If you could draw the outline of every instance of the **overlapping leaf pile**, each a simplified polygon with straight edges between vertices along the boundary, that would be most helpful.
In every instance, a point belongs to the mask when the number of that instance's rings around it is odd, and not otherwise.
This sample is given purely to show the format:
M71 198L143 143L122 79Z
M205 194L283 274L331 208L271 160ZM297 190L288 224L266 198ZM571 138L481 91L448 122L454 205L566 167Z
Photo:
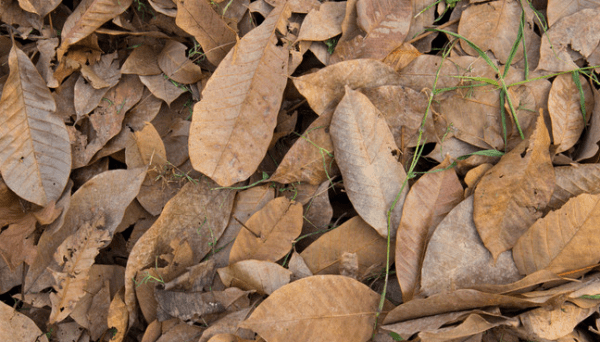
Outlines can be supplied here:
M353 0L333 2L312 0L2 0L0 10L0 338L13 341L393 341L596 341L600 330L600 147L600 83L594 73L600 66L600 6L594 2L518 1Z

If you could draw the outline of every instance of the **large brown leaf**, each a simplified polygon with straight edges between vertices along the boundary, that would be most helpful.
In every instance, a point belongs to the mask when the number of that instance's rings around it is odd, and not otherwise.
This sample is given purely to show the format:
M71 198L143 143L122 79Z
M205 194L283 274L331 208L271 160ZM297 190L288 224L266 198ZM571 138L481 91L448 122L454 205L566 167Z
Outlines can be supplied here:
M331 134L337 163L344 178L344 186L353 205L359 215L381 235L385 237L390 233L395 237L402 213L402 206L408 190L408 183L404 184L406 176L403 166L397 159L398 149L386 121L365 95L346 87L346 94L335 111L331 124ZM390 214L391 227L388 227L388 212L394 202L394 208ZM400 199L395 203L398 194Z
M6 81L0 102L0 171L6 185L20 197L30 202L43 206L58 199L67 183L71 167L71 156L68 132L63 121L54 114L56 107L55 101L42 78L31 61L17 46L13 45L9 55L10 74Z
M556 77L552 84L548 101L548 110L552 123L552 129L553 145L558 146L555 153L566 151L572 147L578 140L588 120L594 107L594 97L589 84L583 76L578 76L585 96L585 110L586 108L585 120L581 109L580 98L580 93L573 79L571 74L563 74Z
M195 37L205 53L208 60L215 65L219 65L236 42L237 37L235 31L227 25L221 16L213 10L209 2L202 0L176 0L177 8L176 24L182 29Z
M551 212L531 226L527 232L518 240L513 249L513 256L521 274L529 274L542 269L546 269L555 273L559 273L573 270L596 264L600 261L600 253L597 247L600 242L600 195L583 194L571 199L558 210Z
M492 254L494 261L504 251L512 248L520 236L542 215L542 211L549 201L554 190L555 178L549 153L550 139L542 116L540 115L537 121L536 129L530 138L523 141L515 148L503 156L498 164L488 171L481 179L475 191L474 198L474 222L484 244Z
M69 47L86 37L92 33L106 22L114 18L129 8L133 0L83 0L68 18L63 27L61 33L62 42L57 52L57 57L60 60Z
M326 233L302 251L301 255L309 269L314 274L339 274L344 253L355 253L358 260L358 268L357 275L361 279L371 267L375 266L384 267L386 260L386 240L383 238L361 218L357 216L345 222L345 223L331 231Z
M260 304L248 319L238 325L243 328L251 329L268 341L368 341L371 336L380 295L370 289L365 285L348 277L336 275L322 275L301 279L283 287L276 291ZM385 308L389 310L389 304Z
M286 197L279 197L269 202L259 211L248 219L238 234L230 252L229 263L232 264L239 261L251 259L272 261L274 262L285 256L291 248L293 240L299 236L302 228L302 215L303 209L301 204L296 202L290 202Z
M195 169L210 177L221 186L228 186L248 178L256 169L266 154L277 121L277 117L287 79L287 65L289 53L286 47L277 46L276 31L291 14L286 6L280 6L272 11L262 24L243 37L234 49L230 51L209 80L203 92L203 99L195 105L189 140L190 159Z
M425 252L426 245L434 230L442 220L463 198L463 189L454 169L449 169L425 174L415 183L408 193L404 205L402 218L399 225L396 237L395 260L396 272L403 294L403 301L411 300L416 291L421 271L421 265ZM441 170L450 164L448 161L440 165Z

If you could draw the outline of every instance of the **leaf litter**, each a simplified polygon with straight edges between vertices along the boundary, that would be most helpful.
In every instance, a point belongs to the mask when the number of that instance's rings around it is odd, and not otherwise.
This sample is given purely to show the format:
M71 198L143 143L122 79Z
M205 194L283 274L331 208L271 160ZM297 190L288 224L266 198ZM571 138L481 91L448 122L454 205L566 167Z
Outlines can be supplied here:
M600 40L597 27L600 5L593 1L424 1L354 0L333 2L310 0L84 0L78 1L0 0L0 337L16 341L185 341L596 341L600 334L600 240L599 98Z

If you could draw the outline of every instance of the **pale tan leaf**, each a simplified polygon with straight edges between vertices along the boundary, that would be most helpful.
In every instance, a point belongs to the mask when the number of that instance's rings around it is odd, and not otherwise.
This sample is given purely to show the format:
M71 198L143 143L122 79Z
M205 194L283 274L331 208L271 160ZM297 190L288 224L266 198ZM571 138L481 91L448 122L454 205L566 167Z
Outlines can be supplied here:
M530 339L541 340L556 340L572 332L577 325L596 311L596 308L581 308L571 303L564 303L558 308L554 308L550 310L547 308L538 308L524 313L518 316L522 324L522 328Z
M381 114L371 103L366 96L346 86L346 94L336 109L331 122L331 136L334 146L335 156L344 180L344 186L353 205L359 215L381 235L385 237L390 233L395 237L402 213L402 208L408 189L408 182L405 183L406 175L402 164L397 159L398 150L388 126ZM396 202L390 214L391 227L388 227L387 212L391 207Z
M411 0L360 0L356 2L356 21L357 29L351 34L344 33L330 59L334 62L346 60L362 58L383 59L398 46L402 44L406 37L410 28L411 19L413 10ZM354 6L354 3L349 2L348 7ZM346 12L354 10L350 8L347 8Z
M248 317L251 308L247 308L227 314L228 315L214 322L203 332L201 337L197 342L218 341L213 337L217 336L221 336L225 334L238 334L236 335L231 335L232 339L222 341L225 342L241 342L246 341L239 337L242 336L247 339L253 339L255 334L247 329L240 329L237 327L239 323Z
M478 231L484 244L491 253L495 260L502 252L513 247L519 237L542 215L542 211L549 201L554 190L555 178L549 153L550 140L543 117L539 115L537 122L536 129L530 138L523 141L515 148L503 156L498 164L488 171L481 179L475 191L474 198L474 209L473 218Z
M116 334L111 338L117 342L123 341L127 332L128 326L128 311L123 298L124 296L124 290L120 289L116 294L111 302L109 309L109 314L107 320L108 326L116 329Z
M128 205L134 200L146 175L146 168L142 169L122 170L111 170L98 175L87 182L73 194L72 200L70 196L65 197L66 205L64 219L60 218L52 224L53 229L46 229L39 242L40 249L33 265L29 268L26 278L26 284L35 284L52 260L51 255L67 237L73 234L82 226L93 219L96 212L101 211L106 215L106 228L112 235L120 222Z
M500 62L505 64L508 58L514 43L516 39L521 16L522 8L518 2L510 1L494 1L485 6L470 6L462 13L458 28L458 33L479 47L484 51L491 50ZM463 40L461 40L461 47L469 54L473 56L478 56L477 52ZM512 63L517 62L523 58L523 49L521 44L515 53ZM528 12L525 17L526 21L525 30L533 31L533 21ZM526 37L526 46L532 43Z
M148 2L152 7L153 9L162 14L166 15L170 17L175 17L176 15L176 7L175 3L171 0L148 0Z
M50 293L50 299L52 303L52 312L49 319L50 323L60 322L66 318L74 308L77 302L85 293L84 288L88 280L90 267L94 264L96 255L98 254L100 249L108 245L112 238L112 233L106 228L106 218L104 212L100 212L78 229L76 233L68 237L58 248L54 255L54 259L60 268L51 270L56 281L54 288L56 293Z
M40 15L42 18L55 9L61 2L61 0L19 0L19 6L26 11Z
M43 206L54 200L58 199L66 185L71 167L71 156L68 132L63 121L55 115L56 105L52 95L31 61L18 47L13 46L9 55L10 74L5 84L0 101L0 171L6 185L20 197L30 202Z
M318 9L314 9L309 12L303 21L297 40L318 41L324 41L340 34L341 32L341 24L345 14L346 6L346 2L324 2Z
M10 341L20 342L31 341L48 342L48 338L40 329L33 320L1 301L0 306L0 335L10 339Z
M549 0L546 11L547 15L548 24L551 28L557 21L564 17L571 15L581 10L588 8L595 8L600 5L600 1L596 0L580 0L570 1L566 2L558 0Z
M584 193L595 194L600 192L600 165L596 164L580 164L582 165L564 166L555 168L556 185L550 201L546 207L552 211L558 209L571 198Z
M238 262L217 270L218 273L224 285L228 287L236 287L245 290L253 290L260 294L265 294L269 295L279 288L289 283L292 272L273 262L257 260L243 260Z
M582 194L571 199L559 209L550 213L533 224L526 233L522 235L513 248L513 256L521 274L529 274L542 269L547 269L555 273L559 273L573 270L596 264L600 261L600 255L597 246L600 241L599 225L600 205L600 195Z
M208 59L213 65L218 66L236 42L237 35L233 29L228 26L223 19L211 6L209 2L202 0L176 0L177 8L176 24L189 34L193 35L201 46Z
M308 267L313 274L339 274L340 264L342 256L345 253L357 253L359 265L358 276L362 278L371 266L377 266L384 267L386 260L386 240L382 237L360 217L356 216L333 230L322 235L321 237L311 244L300 254Z
M168 40L158 56L158 65L167 77L179 83L186 84L196 83L203 77L200 67L187 58L186 53L187 47L182 43L172 40Z
M438 225L444 218L463 198L463 189L454 169L450 169L424 174L411 188L404 203L403 214L397 231L396 240L395 256L396 274L403 293L403 301L411 300L418 288L418 283L421 271L421 264L425 254L425 248L429 239ZM450 163L448 159L445 163L440 164L439 169L445 169Z
M121 70L121 74L136 74L142 76L149 76L161 74L161 70L159 66L157 57L159 53L156 46L147 45L143 45L133 50L122 65Z
M119 81L121 77L119 69L119 64L117 53L103 55L99 61L90 67L86 66L88 72L83 74L78 78L74 88L74 106L77 114L78 120L91 112L98 106L102 99L111 87L115 86Z
M277 45L276 31L291 14L286 6L280 6L272 11L262 24L244 36L219 65L203 90L203 99L195 105L189 141L190 159L195 169L210 177L222 186L228 186L248 178L256 169L266 154L273 132L287 79L288 49Z
M294 79L294 84L298 90L307 100L309 104L317 115L323 115L328 107L336 104L341 100L345 93L344 86L348 86L352 89L372 87L386 85L400 85L399 75L390 67L376 60L367 59L365 60L353 60L334 64L326 67L314 73L299 77Z
M505 284L515 282L521 278L509 251L501 253L497 259L493 261L492 254L482 245L473 221L473 197L471 196L463 201L454 208L435 229L427 246L426 253L423 259L421 271L421 292L426 296L484 284ZM411 242L396 245L400 247L409 248Z
M251 259L272 261L274 262L285 256L291 248L293 240L299 236L302 228L302 215L303 209L301 204L296 202L290 202L286 197L280 197L271 201L246 221L239 233L231 249L229 260L230 264L243 260Z
M215 291L199 293L190 292L166 291L158 288L155 295L160 308L171 316L176 317L182 320L190 320L195 317L223 312L231 307L238 299L247 297L251 291L243 291L238 288L231 287L221 291Z
M585 99L585 106L586 110L584 122L584 116L581 110L580 99L580 93L573 79L571 74L563 74L556 77L552 84L548 101L548 110L552 123L552 129L553 145L558 146L555 153L564 152L571 148L578 140L587 122L590 118L592 108L594 108L594 98L589 84L583 76L579 76Z
M428 331L422 332L418 335L423 341L440 342L444 342L455 339L459 339L482 333L497 326L506 326L515 327L519 325L519 320L516 318L510 318L498 315L470 314L465 320L458 325L439 329L436 331Z
M58 60L60 60L70 46L85 38L92 33L106 22L114 18L129 8L133 0L83 0L66 20L61 32L61 45L57 51Z
M540 50L540 60L537 69L556 72L573 70L578 68L574 61L582 57L587 58L591 56L600 41L600 8L594 8L592 9L584 9L573 14L562 18L555 23L546 33L542 39Z
M240 327L251 329L267 340L272 341L310 341L314 340L331 341L368 341L371 336L380 295L370 289L365 285L351 278L335 275L321 275L301 279L283 287L276 291L258 306L248 319L240 323Z
M130 323L135 321L137 311L136 307L135 288L133 277L141 270L150 265L154 265L156 256L163 254L171 250L171 241L175 238L188 241L194 253L193 257L194 263L198 263L211 249L210 243L214 243L221 235L227 224L232 209L235 192L227 189L217 190L210 190L217 185L204 176L198 184L189 182L166 204L160 216L136 243L130 253L127 264L125 279L125 299L129 313Z
M165 101L169 105L174 101L182 94L187 91L182 87L178 87L168 80L168 78L161 74L162 75L143 76L139 76L140 80L150 91L153 95L160 99Z

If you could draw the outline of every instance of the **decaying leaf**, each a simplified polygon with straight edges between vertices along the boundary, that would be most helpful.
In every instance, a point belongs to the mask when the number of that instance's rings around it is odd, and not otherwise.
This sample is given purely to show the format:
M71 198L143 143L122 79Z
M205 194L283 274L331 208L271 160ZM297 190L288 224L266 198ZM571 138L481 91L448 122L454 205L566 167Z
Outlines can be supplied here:
M259 211L250 217L242 227L232 247L229 258L230 264L243 260L255 259L275 262L285 256L291 248L293 240L299 236L302 228L302 204L295 202L290 202L286 197L279 197L269 202Z
M10 72L0 99L0 171L7 186L23 199L44 206L50 202L57 200L66 185L71 167L71 157L68 133L62 120L54 114L56 107L55 101L42 78L31 61L17 46L13 45L9 55Z
M0 303L0 334L15 341L33 341L48 342L48 338L35 323L34 321L22 313L15 310L10 306L4 303Z
M395 236L402 212L402 208L408 189L408 184L405 180L406 176L403 166L397 159L398 149L385 120L365 95L346 87L346 94L338 106L333 116L331 124L331 136L334 146L334 152L344 180L344 186L353 205L361 217L381 235L385 237L389 234Z
M288 50L284 47L277 46L276 33L281 24L290 14L288 6L279 6L271 12L262 24L242 38L235 48L228 53L208 82L203 92L203 99L195 105L189 141L190 159L195 169L205 174L222 186L230 186L235 183L247 179L256 169L265 155L272 136L287 79ZM217 111L219 120L215 120Z
M242 322L240 326L254 331L267 340L304 341L319 339L323 340L368 341L371 335L379 300L379 295L358 281L344 276L334 275L322 275L301 279L283 287L276 291L258 306L249 318Z
M550 139L542 116L540 115L537 121L536 129L530 138L525 140L501 158L500 162L487 172L480 181L474 195L474 221L483 242L496 260L501 253L511 248L522 234L540 217L554 190L555 178L549 153Z
M571 199L559 209L550 213L545 217L534 223L528 230L516 243L513 249L513 255L517 266L522 274L529 274L538 270L547 269L555 273L565 272L596 264L600 261L600 255L595 247L600 236L598 232L598 221L600 213L600 195L582 194Z

